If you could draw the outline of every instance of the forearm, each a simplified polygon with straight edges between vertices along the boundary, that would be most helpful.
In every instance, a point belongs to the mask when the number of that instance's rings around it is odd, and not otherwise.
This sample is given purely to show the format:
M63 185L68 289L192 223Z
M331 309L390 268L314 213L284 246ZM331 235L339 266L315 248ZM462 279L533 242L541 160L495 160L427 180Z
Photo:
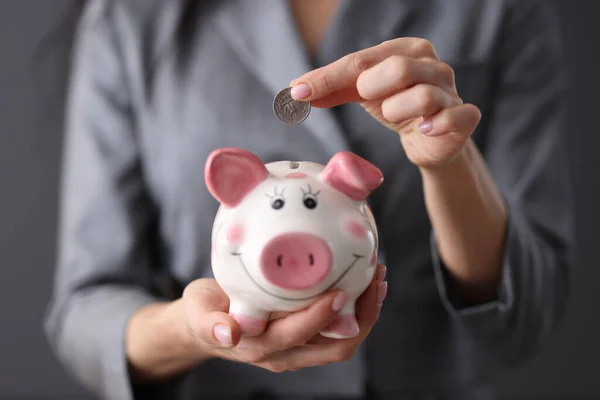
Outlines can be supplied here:
M127 328L126 343L126 349L132 380L137 381L152 381L166 379L179 374L207 360L210 356L203 348L199 341L194 340L192 333L186 328L181 299L171 303L155 303L139 309L131 318Z
M476 145L470 139L462 151L452 163L433 169L421 169L426 206L435 234L440 256L450 275L462 289L467 299L474 303L487 301L495 296L500 276L506 226L506 212L503 200Z

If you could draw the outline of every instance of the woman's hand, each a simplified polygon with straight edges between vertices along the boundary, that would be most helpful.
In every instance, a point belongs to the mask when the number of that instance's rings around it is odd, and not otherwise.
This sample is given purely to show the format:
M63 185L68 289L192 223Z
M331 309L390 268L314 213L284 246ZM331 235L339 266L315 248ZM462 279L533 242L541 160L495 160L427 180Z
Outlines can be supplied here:
M452 67L440 61L431 43L424 39L412 38L399 38L346 56L330 64L307 73L291 82L294 99L309 101L316 107L330 107L349 102L359 102L369 114L382 124L399 134L405 152L410 161L417 165L422 176L425 201L443 264L463 291L465 303L478 304L495 298L500 278L506 228L506 206L484 159L470 137L480 121L481 115L477 106L463 103L457 92Z
M384 266L378 265L374 280L356 303L356 315L360 330L358 335L350 339L330 339L322 336L318 333L336 317L337 312L333 310L332 305L338 291L325 294L306 309L292 313L274 313L263 334L253 337L241 337L239 324L228 315L229 299L214 279L199 279L187 285L182 298L172 302L151 304L136 311L128 323L126 335L126 353L131 377L134 382L162 380L179 374L212 358L221 358L254 365L276 372L328 364L349 359L369 333L377 320L387 291Z
M291 82L293 98L310 102L315 107L330 107L349 102L359 102L369 114L385 126L399 134L405 151L410 161L422 168L433 168L447 164L455 159L480 121L480 112L474 105L464 104L456 91L453 68L440 61L431 43L424 39L412 38L398 38L346 56L328 65L309 72Z
M325 294L306 309L288 314L280 314L270 321L264 333L253 337L241 337L239 324L228 315L229 299L214 279L201 279L193 282L186 288L183 298L183 308L186 319L183 323L187 325L192 340L190 349L206 355L210 358L216 357L251 364L275 372L294 370L348 360L353 356L357 348L367 336L378 318L387 287L387 283L383 281L386 268L378 264L378 270L373 281L363 295L357 300L356 309L360 331L357 336L350 339L330 339L322 336L318 333L338 315L331 307L338 290Z

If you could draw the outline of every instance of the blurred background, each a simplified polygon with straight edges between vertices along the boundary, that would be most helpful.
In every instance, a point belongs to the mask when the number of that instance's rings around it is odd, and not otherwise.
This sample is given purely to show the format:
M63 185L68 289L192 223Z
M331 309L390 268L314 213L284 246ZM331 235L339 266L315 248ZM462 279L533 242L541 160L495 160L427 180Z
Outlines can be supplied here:
M62 110L64 98L64 63L44 62L36 54L41 39L56 26L71 1L66 0L1 0L0 5L0 186L0 373L0 399L88 399L52 357L43 333L42 318L50 295L55 257L55 238L57 215L57 189L61 151ZM600 222L600 176L595 170L600 146L599 100L600 86L600 43L599 34L600 0L560 1L554 0L560 12L571 79L569 141L578 213L577 221L578 260L573 277L573 293L566 323L550 347L535 359L499 379L499 390L504 399L600 399L600 279L598 233ZM41 97L41 90L59 90L54 97Z

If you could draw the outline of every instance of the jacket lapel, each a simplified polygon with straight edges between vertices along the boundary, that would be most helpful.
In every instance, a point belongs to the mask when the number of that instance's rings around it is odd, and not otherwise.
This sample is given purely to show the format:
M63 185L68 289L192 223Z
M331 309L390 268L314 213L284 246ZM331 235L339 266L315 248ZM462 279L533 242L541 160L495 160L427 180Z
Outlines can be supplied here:
M286 0L232 0L221 6L216 15L216 22L223 35L238 54L243 63L254 73L257 78L273 97L294 79L312 69L307 52L295 27L295 22ZM330 155L342 150L350 150L350 146L331 110L313 108L310 115L299 128L305 128L319 140Z

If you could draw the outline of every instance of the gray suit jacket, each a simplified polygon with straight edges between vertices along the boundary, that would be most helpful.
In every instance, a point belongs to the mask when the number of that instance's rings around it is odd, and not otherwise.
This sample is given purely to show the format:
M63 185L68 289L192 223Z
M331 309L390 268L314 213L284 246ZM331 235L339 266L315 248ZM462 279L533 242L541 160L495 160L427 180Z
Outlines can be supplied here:
M569 178L563 142L565 80L556 24L546 0L345 0L327 33L315 61L306 57L285 0L198 1L186 7L182 0L92 0L87 6L79 27L67 113L60 229L60 253L53 296L46 318L46 332L59 359L76 378L99 397L118 400L152 397L182 399L243 398L261 387L288 396L361 396L366 384L391 398L488 399L486 387L497 371L525 360L545 345L562 318L567 297L573 233ZM211 361L174 380L144 388L130 384L124 350L124 327L132 312L147 303L177 298L185 285L195 278L212 276L209 262L211 225L218 205L204 186L203 169L208 153L225 145L250 149L266 162L286 159L325 162L337 151L349 149L378 165L386 179L370 200L380 230L382 262L388 266L389 292L380 320L356 356L348 362L282 374L221 360ZM352 52L403 35L431 39L441 59L454 67L460 96L481 108L484 117L474 136L509 207L509 224L501 280L496 301L466 308L439 260L423 199L419 172L406 158L397 135L374 121L355 103L329 110L315 109L304 124L290 128L274 118L271 106L274 94L303 72Z

